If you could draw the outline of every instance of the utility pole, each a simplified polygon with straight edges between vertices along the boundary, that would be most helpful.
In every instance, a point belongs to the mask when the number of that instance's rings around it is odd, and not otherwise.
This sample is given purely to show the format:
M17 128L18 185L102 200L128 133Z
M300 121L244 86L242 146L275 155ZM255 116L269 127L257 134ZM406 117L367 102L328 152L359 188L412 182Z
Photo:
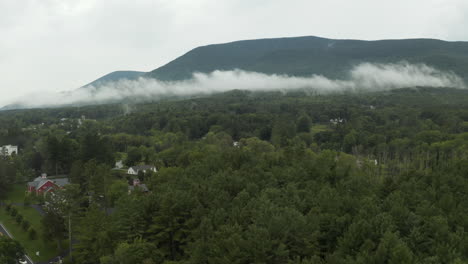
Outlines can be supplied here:
M73 263L72 252L72 239L71 222L71 214L70 210L68 215L69 235L69 250L70 262Z

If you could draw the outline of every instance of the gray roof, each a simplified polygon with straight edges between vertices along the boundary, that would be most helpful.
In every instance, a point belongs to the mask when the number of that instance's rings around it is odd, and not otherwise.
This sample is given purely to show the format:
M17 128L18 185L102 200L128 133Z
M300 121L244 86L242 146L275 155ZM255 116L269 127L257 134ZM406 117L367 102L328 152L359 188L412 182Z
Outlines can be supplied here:
M153 169L156 167L152 165L138 165L136 166L132 166L131 168L135 171L146 170Z
M28 186L34 187L36 188L40 186L41 186L49 180L47 178L43 178L39 176L40 177L35 178L34 181L30 182L28 182Z
M146 185L147 184L140 184L135 186L130 186L127 188L131 191L134 191L136 186L138 188L140 189L144 192L148 192L149 190Z
M38 177L31 182L28 182L28 186L33 187L37 189L39 188L48 181L50 181L57 185L57 186L62 187L70 183L68 178L58 178L54 179Z
M62 187L68 184L69 184L69 179L67 178L59 178L57 179L53 179L52 181L59 186Z
M28 182L28 186L32 187L36 187L37 185L37 183L33 181L34 182Z

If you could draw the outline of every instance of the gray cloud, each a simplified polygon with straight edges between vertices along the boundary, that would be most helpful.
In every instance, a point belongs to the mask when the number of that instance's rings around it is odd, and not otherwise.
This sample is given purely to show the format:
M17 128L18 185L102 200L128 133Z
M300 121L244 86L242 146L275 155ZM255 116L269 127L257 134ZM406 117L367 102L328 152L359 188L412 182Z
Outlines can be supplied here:
M44 93L32 95L22 98L15 102L29 107L52 106L82 103L87 104L121 100L127 98L146 100L156 100L170 96L189 96L209 94L224 92L236 89L254 91L280 91L285 92L300 89L304 89L320 93L366 91L377 91L417 86L466 88L465 84L461 78L452 73L444 72L422 64L411 64L404 62L396 64L377 64L365 63L355 66L349 73L349 77L344 80L332 80L319 75L313 75L309 77L295 77L283 75L268 75L260 73L237 70L231 71L215 71L208 74L194 73L192 79L184 81L170 82L164 82L154 79L123 80L115 82L111 82L99 87L90 86L67 93Z
M1 0L0 5L0 28L2 35L0 46L0 105L14 97L35 91L59 91L78 87L114 70L137 70L148 71L164 64L196 46L245 39L313 35L332 38L346 38L369 39L429 37L451 40L468 40L468 3L464 0L398 0L386 1L364 0L333 0L321 1L299 0L231 0L225 1L207 0L22 0Z

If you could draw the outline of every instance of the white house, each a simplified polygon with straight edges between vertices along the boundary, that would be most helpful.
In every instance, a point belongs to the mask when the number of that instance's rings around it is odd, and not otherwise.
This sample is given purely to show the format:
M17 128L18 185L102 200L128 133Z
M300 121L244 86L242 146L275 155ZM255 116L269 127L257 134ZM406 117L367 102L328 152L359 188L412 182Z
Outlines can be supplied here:
M120 161L115 162L115 169L122 169L124 165L122 160L118 160Z
M5 145L0 148L0 151L1 155L6 156L11 156L13 153L18 154L18 146L9 145Z
M137 175L141 170L143 173L147 173L145 172L150 171L157 172L157 170L155 166L151 165L138 165L136 166L130 167L127 172L127 173L133 175Z
M345 121L344 119L340 118L336 118L334 119L330 119L330 123L334 124L335 125L339 124L340 123L344 123Z

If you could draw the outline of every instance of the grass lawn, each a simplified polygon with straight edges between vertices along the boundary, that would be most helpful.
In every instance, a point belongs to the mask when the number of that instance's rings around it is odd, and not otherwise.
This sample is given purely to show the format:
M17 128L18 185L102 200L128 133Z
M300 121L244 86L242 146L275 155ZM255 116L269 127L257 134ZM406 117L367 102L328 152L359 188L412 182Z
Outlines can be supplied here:
M13 185L13 188L9 191L6 199L4 200L14 203L23 203L24 201L26 190L27 190L26 183L22 184L17 184Z
M320 124L316 124L318 125L313 125L311 129L312 134L316 135L315 134L317 133L326 131L330 131L331 129L326 125Z
M42 239L42 228L40 222L41 217L38 212L34 209L30 207L21 207L17 206L18 212L23 215L24 218L28 220L37 232L38 234L36 240L30 240L27 232L22 229L20 225L15 222L14 218L7 214L4 208L0 208L0 221L8 230L13 236L17 240L22 244L25 249L27 254L31 257L33 261L46 261L53 257L57 256L58 252L56 249L56 243L51 241L52 242L44 242ZM40 251L40 256L36 256L36 251Z
M34 208L28 207L15 206L15 208L17 208L19 213L26 219L28 220L31 226L32 227L38 231L41 230L42 227L41 222L41 216Z
M14 206L23 217L23 218L28 220L32 228L36 229L37 235L36 240L30 240L28 236L28 232L23 230L19 224L5 211L5 208L0 207L0 221L8 230L13 236L17 240L22 244L25 249L27 254L31 257L33 261L46 261L58 255L59 253L56 248L56 243L53 241L44 242L42 235L43 231L41 221L42 216L34 208L27 206ZM15 203L23 203L26 189L25 184L16 184L8 194L6 200ZM36 251L40 251L40 256L36 256ZM67 245L66 241L63 242L63 248Z

